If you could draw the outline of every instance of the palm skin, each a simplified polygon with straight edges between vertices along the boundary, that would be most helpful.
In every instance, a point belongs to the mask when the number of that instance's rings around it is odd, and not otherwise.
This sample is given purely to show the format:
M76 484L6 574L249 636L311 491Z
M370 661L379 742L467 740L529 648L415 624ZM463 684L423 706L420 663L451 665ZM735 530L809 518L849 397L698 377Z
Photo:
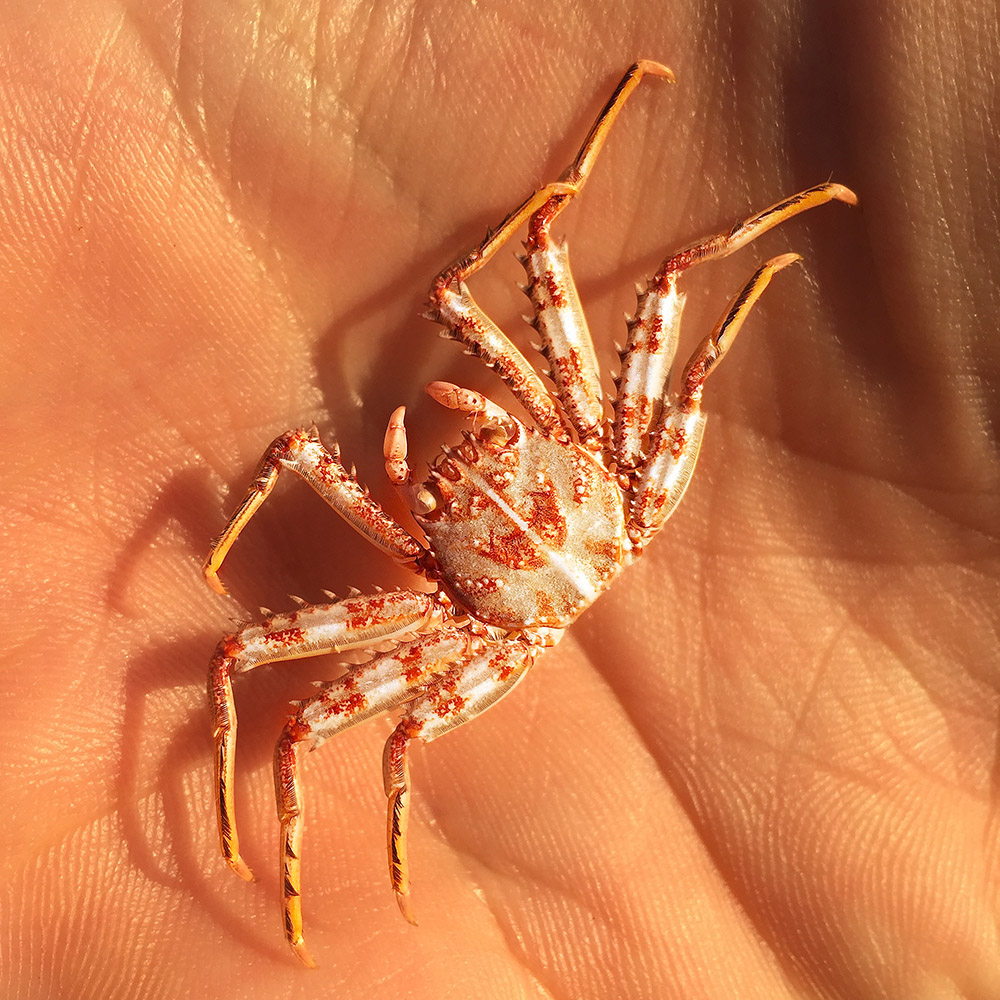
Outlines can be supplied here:
M559 3L546 17L481 3L459 22L445 5L380 9L363 22L345 8L184 6L183 21L145 5L110 9L84 2L4 12L2 235L7 642L1 731L9 824L0 991L4 996L671 997L984 997L1000 995L996 943L997 485L996 215L987 12L927 2L916 12L841 2L804 17L774 6L762 22L739 3L601 13ZM197 565L271 436L315 420L390 509L403 516L381 473L380 440L389 411L405 402L414 461L427 460L459 425L422 398L423 383L441 377L502 396L493 377L415 316L430 277L537 184L559 174L619 72L637 55L667 61L679 84L643 83L564 226L605 368L636 282L669 250L829 175L857 189L863 208L828 207L791 223L733 259L691 273L685 354L759 259L794 248L806 264L779 276L708 387L706 449L686 501L641 562L587 613L517 692L481 721L414 755L415 808L410 840L418 929L399 919L386 881L379 757L388 722L358 728L306 760L305 921L320 972L300 969L280 941L269 756L288 704L338 668L322 660L264 668L237 685L240 732L238 807L245 853L261 879L249 887L224 870L214 828L204 666L228 616L302 597L408 581L299 485L277 491L223 570L237 605L208 593ZM480 299L514 332L523 306L507 293L520 270L503 252L475 282Z

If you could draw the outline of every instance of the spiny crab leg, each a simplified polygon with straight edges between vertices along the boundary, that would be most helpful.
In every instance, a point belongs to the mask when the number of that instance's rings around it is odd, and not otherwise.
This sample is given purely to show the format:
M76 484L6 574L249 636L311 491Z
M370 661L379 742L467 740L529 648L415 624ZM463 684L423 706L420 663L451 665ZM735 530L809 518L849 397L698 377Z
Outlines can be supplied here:
M657 76L675 82L674 74L668 67L651 60L640 60L629 67L597 117L575 158L558 181L549 184L534 192L503 219L497 228L489 233L480 245L440 273L433 284L437 288L464 281L477 271L503 246L528 218L555 196L569 200L582 189L616 119L626 101L645 75Z
M581 443L592 448L598 447L603 436L604 416L603 396L595 350L571 271L566 243L553 240L550 233L552 223L582 186L622 105L646 71L673 80L673 75L666 67L653 63L635 65L625 76L599 116L574 162L560 180L573 186L570 192L551 190L549 198L532 213L525 245L526 254L520 259L528 275L527 293L533 303L534 315L530 322L540 335L542 351L550 365L550 374L565 412Z
M348 598L332 604L307 606L289 614L273 615L260 624L249 625L221 640L210 663L208 683L216 751L217 812L221 849L227 865L242 878L250 881L254 876L240 855L233 794L237 723L232 686L232 675L249 671L261 664L371 646L386 641L401 641L420 632L440 627L448 610L430 595L405 590L388 593Z
M581 443L599 442L603 436L604 404L595 350L570 267L566 243L552 239L548 228L568 199L565 195L551 199L530 218L524 257L519 258L529 276L526 291L533 304L534 315L529 321L541 337L541 349L549 364L550 374L565 412Z
M534 192L473 250L439 274L432 284L427 318L446 326L449 336L461 342L500 376L544 432L559 433L563 421L545 386L529 362L498 327L481 311L464 282L484 265L528 218L545 206L550 220L582 189L611 128L628 97L646 74L674 80L671 70L660 64L646 59L631 65L599 114L578 153L560 180ZM572 380L574 391L559 389L570 402L570 419L589 436L595 432L595 397L600 407L600 392L596 382L596 366L592 346L578 369L593 370L593 376L561 377L563 384ZM564 318L562 325L572 327L568 342L577 346L578 353L587 354L590 341L578 302L570 318ZM561 344L565 336L554 330L542 335L554 344ZM554 370L559 370L558 364L551 358Z
M642 440L655 416L655 409L666 389L676 349L678 330L685 297L677 288L678 277L682 272L704 261L725 257L750 243L764 233L796 215L834 200L856 205L856 195L842 184L826 183L797 193L734 225L730 230L701 239L667 258L639 296L635 317L630 321L627 346L622 353L622 369L618 383L613 434L614 454L619 470L628 471L638 467L642 459Z
M291 948L306 965L316 965L304 943L301 904L301 854L303 807L299 785L300 749L314 750L334 735L418 696L435 675L445 673L451 665L467 658L474 641L466 630L446 626L439 631L351 669L346 675L323 686L318 694L300 704L297 715L287 723L275 747L274 770L277 811L281 829L281 877L285 934Z
M289 431L275 439L262 457L246 496L213 543L203 568L204 577L211 588L221 594L227 593L217 574L234 542L272 490L282 469L288 469L302 478L350 525L384 551L401 559L412 561L423 551L422 546L377 504L339 460L339 449L335 446L331 453L323 445L314 427L311 431L299 430Z
M383 756L383 774L385 791L388 798L387 841L390 879L400 911L410 923L416 924L410 899L409 871L406 840L410 803L410 786L407 750L412 739L427 743L476 717L509 693L523 677L542 647L529 645L521 640L512 640L504 643L491 644L473 659L458 664L427 685L419 700L414 703L388 739Z
M651 535L658 531L682 497L693 472L699 453L705 420L700 404L704 383L709 374L728 351L750 311L777 272L801 259L797 254L789 253L771 259L759 268L732 301L713 331L696 349L688 363L683 376L681 390L675 403L665 408L651 437L650 455L637 483L630 508L629 536L639 549Z
M443 287L432 292L431 308L425 313L425 317L446 327L442 335L458 341L466 346L467 352L479 358L499 376L541 429L550 434L564 436L562 420L558 409L541 378L526 358L473 299L466 285L460 282L457 288Z

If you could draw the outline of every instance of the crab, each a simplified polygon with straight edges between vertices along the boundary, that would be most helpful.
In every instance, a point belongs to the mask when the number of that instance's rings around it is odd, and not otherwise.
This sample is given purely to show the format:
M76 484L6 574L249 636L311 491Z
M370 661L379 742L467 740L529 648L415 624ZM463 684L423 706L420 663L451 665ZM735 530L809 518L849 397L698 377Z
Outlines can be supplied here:
M794 215L830 201L857 202L850 189L832 182L809 188L668 257L637 298L610 418L606 414L595 352L569 266L566 245L551 236L552 223L582 188L622 106L645 75L674 80L669 68L648 59L629 66L562 178L535 191L474 249L438 275L431 285L428 316L494 371L532 420L525 422L478 392L440 381L425 387L431 398L469 421L460 444L444 447L421 485L410 480L403 406L391 414L384 442L385 472L406 499L424 542L383 510L341 462L338 446L325 447L315 428L282 433L265 452L247 494L212 545L203 572L211 588L225 594L218 572L229 549L286 469L305 480L344 520L382 551L431 582L432 592L402 589L308 604L239 629L221 640L210 663L209 686L215 744L218 823L222 854L228 866L245 880L254 877L240 854L233 795L237 722L231 679L264 663L355 650L369 656L300 704L277 740L274 761L285 937L294 953L309 967L315 964L304 942L301 899L303 809L300 792L301 756L347 728L402 706L403 714L383 749L383 775L388 804L388 860L391 885L402 915L413 923L406 839L411 793L407 753L413 741L430 742L475 718L515 689L533 664L641 553L680 502L696 465L706 420L700 404L706 378L727 352L751 309L776 273L801 258L789 252L758 266L676 380L670 377L685 297L678 287L682 274L698 263L728 255ZM475 303L465 283L526 223L526 287L554 392L520 351Z

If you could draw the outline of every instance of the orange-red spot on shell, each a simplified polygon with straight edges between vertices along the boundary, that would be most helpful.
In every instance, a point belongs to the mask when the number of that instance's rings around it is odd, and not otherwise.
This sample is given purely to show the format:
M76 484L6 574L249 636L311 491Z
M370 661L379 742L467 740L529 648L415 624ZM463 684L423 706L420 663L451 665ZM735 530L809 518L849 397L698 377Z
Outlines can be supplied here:
M529 492L532 505L527 522L543 541L556 547L563 547L568 537L567 523L559 504L556 492L551 480L547 480L541 490Z
M513 569L536 569L545 565L545 560L529 537L522 530L515 530L508 533L498 534L491 531L489 543L483 549L484 554L500 565Z
M548 295L552 305L557 308L563 308L566 304L566 300L561 287L557 281L552 271L548 269L545 273L543 278Z
M329 707L331 714L351 716L366 707L367 703L367 698L362 692L353 692L345 697L332 701Z
M672 438L670 445L670 453L675 460L679 458L684 451L687 443L687 433L683 426L677 429Z
M301 642L303 638L303 630L300 628L289 628L271 632L265 637L265 641L270 644L289 646Z
M457 714L465 705L466 699L458 695L452 695L451 697L440 699L435 706L435 711L438 716L442 718L454 713Z

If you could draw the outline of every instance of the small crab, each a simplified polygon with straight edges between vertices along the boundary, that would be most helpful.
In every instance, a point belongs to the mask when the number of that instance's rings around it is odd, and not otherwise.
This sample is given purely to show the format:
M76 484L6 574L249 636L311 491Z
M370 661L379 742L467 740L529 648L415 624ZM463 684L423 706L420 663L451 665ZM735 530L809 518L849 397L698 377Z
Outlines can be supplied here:
M351 649L373 654L301 703L276 742L274 769L280 838L285 937L305 964L315 964L303 940L300 883L303 813L299 790L301 753L374 716L401 707L404 714L385 745L383 767L388 806L388 859L391 884L402 914L413 923L405 842L411 790L406 756L412 740L429 742L476 717L515 688L534 662L643 550L681 500L696 464L705 422L700 403L706 377L726 352L751 309L776 272L800 258L790 252L767 261L755 271L674 383L671 371L685 295L678 288L679 277L695 264L729 254L794 215L832 200L856 203L853 192L834 182L810 188L668 257L640 294L622 360L612 418L607 418L595 355L563 244L549 234L553 221L583 186L614 120L644 74L673 80L669 68L642 60L628 68L563 177L533 193L474 249L434 279L427 316L495 371L534 422L527 424L477 392L439 381L426 386L431 398L470 421L461 444L443 448L423 485L411 484L402 406L390 416L383 449L387 475L405 497L427 541L418 540L379 506L313 429L285 432L267 448L247 495L212 545L203 573L214 590L225 593L217 573L233 543L286 469L303 478L342 518L384 552L423 575L436 588L357 595L268 617L222 638L211 661L209 683L216 753L218 822L223 856L231 869L247 880L253 876L240 854L233 799L236 720L231 678L265 663ZM465 283L526 221L526 287L554 392L473 299Z

